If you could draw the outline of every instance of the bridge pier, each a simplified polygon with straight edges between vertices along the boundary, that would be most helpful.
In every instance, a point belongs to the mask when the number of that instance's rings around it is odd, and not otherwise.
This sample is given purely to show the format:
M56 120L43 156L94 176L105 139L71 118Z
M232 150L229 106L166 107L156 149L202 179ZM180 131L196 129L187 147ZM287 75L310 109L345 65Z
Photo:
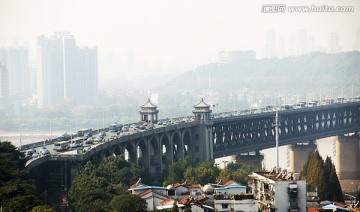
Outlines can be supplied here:
M337 174L342 188L344 192L348 192L355 191L360 188L360 146L360 140L359 135L355 134L351 136L339 136L335 137L336 141L336 153L337 159L336 164Z
M316 141L307 141L309 142L305 142L294 144L289 145L290 165L290 172L298 172L298 173L302 170L303 166L307 160L308 158L309 153L316 150L317 146L315 142Z
M255 151L255 152L243 154L233 155L231 161L235 161L235 163L237 163L245 165L250 165L256 167L254 168L263 169L262 164L264 157L259 151Z

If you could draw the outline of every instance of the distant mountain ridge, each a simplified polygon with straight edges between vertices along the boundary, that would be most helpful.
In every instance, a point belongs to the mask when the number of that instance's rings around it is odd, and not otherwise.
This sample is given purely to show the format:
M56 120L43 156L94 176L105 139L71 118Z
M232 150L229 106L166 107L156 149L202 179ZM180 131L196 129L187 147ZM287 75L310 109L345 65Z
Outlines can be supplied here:
M263 90L276 92L277 91L290 91L316 89L330 87L337 88L353 86L355 90L360 91L360 51L352 51L343 53L331 54L316 52L300 56L278 59L278 58L254 60L244 60L236 63L228 64L222 64L214 63L199 67L192 71L185 72L169 81L165 86L164 92L175 92L178 90L185 90L208 89L210 84L211 90L220 92L241 90L246 89L257 91Z

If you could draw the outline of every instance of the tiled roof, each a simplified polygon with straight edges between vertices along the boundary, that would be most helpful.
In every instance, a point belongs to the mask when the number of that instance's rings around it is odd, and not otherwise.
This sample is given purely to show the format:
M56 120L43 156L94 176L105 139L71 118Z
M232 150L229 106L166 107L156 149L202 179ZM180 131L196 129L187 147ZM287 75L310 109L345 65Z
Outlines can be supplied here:
M185 187L189 188L201 188L201 185L199 184L192 184Z
M211 105L206 104L203 99L203 97L200 102L196 105L193 107L198 108L205 108L203 107L207 108L210 108Z
M150 100L150 98L149 98L147 103L140 107L145 108L156 108L157 106L153 104Z
M226 186L227 186L235 182L236 183L234 180L230 180L228 181L223 185Z
M209 198L208 197L204 195L205 196L202 196L196 199L199 201L205 200Z
M159 203L161 204L162 205L163 205L169 202L174 201L174 199L170 198L167 199Z
M185 205L190 199L189 195L188 197L186 197L180 200L179 202L180 204L184 204Z
M323 209L319 208L308 208L308 212L316 212L323 211Z
M172 185L174 186L172 187L176 188L183 185L179 184L181 183L177 183Z
M152 190L150 189L147 190L139 194L140 198L141 197L152 192Z

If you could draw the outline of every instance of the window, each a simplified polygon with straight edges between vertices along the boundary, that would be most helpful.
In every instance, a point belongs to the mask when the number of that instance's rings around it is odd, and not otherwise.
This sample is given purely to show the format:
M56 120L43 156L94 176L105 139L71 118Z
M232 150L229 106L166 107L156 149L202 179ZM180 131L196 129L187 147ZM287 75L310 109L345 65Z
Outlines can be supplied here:
M222 209L227 209L228 208L228 204L220 204L222 205Z
M199 152L200 149L199 146L195 146L195 152Z
M195 140L199 140L199 134L195 134Z

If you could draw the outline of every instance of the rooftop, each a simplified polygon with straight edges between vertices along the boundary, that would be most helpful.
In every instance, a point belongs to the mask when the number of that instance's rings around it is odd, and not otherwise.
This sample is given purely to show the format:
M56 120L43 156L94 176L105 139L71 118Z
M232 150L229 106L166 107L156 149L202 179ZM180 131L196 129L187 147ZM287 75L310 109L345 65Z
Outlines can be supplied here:
M203 99L203 97L200 102L193 107L198 108L210 108L210 105L205 103Z
M151 102L150 98L148 98L148 102L146 103L142 106L140 107L143 108L157 108L157 106Z
M274 182L277 181L289 181L298 180L295 174L298 175L297 173L279 172L281 173L269 172L253 172L249 177L261 180L270 180Z

